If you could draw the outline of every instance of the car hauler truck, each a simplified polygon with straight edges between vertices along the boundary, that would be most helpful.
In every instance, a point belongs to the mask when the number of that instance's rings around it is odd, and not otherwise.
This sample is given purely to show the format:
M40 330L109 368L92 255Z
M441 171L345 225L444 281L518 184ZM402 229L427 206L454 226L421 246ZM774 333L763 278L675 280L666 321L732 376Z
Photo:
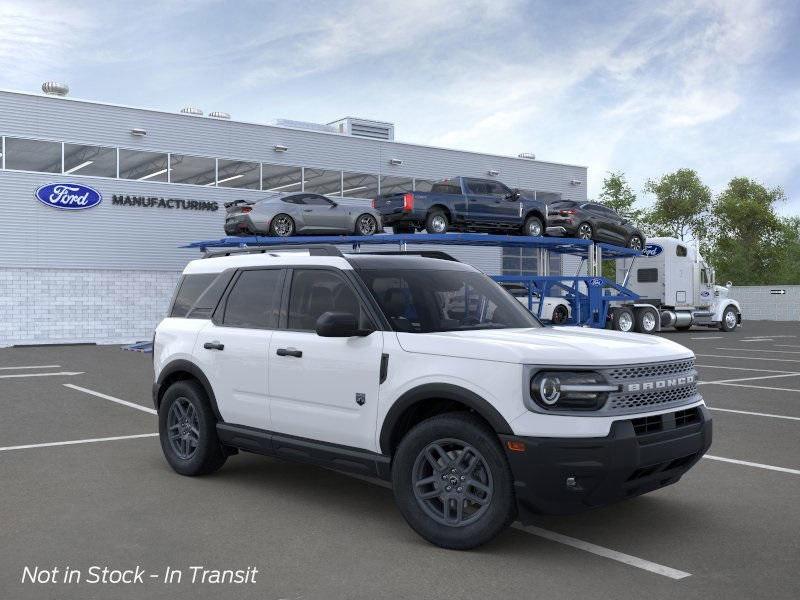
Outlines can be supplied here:
M649 238L641 256L616 259L616 278L619 283L640 297L635 304L619 304L611 308L611 322L614 329L649 332L663 328L674 328L678 330L688 330L692 325L714 327L724 331L733 331L741 322L741 308L737 301L729 297L730 282L725 286L716 285L714 271L705 261L695 248L676 238ZM652 321L657 311L658 323Z

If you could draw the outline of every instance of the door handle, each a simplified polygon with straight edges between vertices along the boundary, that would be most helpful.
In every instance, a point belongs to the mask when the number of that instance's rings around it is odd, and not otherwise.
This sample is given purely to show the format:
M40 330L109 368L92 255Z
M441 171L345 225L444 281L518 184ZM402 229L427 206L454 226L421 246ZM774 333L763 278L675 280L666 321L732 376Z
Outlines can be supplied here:
M203 349L214 350L220 350L220 351L224 350L224 344L223 344L218 341L215 341L211 342L205 342L203 346L205 348Z
M289 356L297 358L302 358L302 351L291 348L280 348L275 352L279 356Z
M303 209L303 213L304 212L308 213L313 212L312 209Z

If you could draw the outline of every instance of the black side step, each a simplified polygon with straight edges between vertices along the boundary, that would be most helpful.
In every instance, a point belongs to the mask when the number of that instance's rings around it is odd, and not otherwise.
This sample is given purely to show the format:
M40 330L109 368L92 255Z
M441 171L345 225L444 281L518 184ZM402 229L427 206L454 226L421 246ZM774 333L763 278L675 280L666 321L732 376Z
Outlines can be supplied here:
M217 435L224 445L255 453L282 459L316 465L333 469L361 474L386 480L391 479L390 457L370 451L271 432L253 428L225 423L217 423Z

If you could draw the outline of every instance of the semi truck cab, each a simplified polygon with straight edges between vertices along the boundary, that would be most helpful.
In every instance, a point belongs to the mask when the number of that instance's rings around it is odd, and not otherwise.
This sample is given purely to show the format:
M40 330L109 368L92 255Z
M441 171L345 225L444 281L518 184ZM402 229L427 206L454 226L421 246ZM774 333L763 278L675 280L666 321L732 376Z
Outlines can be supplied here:
M730 282L725 286L716 285L714 270L703 258L696 249L685 242L673 237L649 238L640 258L617 259L615 278L641 297L637 304L650 304L660 311L660 328L674 327L679 330L689 329L692 325L718 327L724 331L731 331L741 324L741 308L738 302L730 297Z

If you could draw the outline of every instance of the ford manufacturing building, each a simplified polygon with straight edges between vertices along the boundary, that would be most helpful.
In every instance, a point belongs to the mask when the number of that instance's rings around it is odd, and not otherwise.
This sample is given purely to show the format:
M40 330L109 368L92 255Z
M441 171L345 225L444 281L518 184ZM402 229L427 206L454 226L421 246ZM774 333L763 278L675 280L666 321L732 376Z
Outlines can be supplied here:
M190 242L223 237L224 203L239 199L258 199L268 191L310 191L368 201L383 191L428 191L433 181L452 176L494 177L510 186L574 200L586 200L586 167L499 156L395 142L392 124L348 117L327 125L282 121L267 125L236 121L223 113L208 114L189 108L173 113L66 98L66 87L45 83L45 95L0 91L0 135L3 139L0 178L0 345L84 342L111 343L149 339L156 324L164 316L181 269L200 252L180 247ZM536 274L536 255L522 255L519 249L451 247L450 253L490 274ZM36 191L46 185L50 193L67 193L61 185L80 184L99 192L87 210L60 210L37 200ZM552 258L551 273L560 272L559 258Z

